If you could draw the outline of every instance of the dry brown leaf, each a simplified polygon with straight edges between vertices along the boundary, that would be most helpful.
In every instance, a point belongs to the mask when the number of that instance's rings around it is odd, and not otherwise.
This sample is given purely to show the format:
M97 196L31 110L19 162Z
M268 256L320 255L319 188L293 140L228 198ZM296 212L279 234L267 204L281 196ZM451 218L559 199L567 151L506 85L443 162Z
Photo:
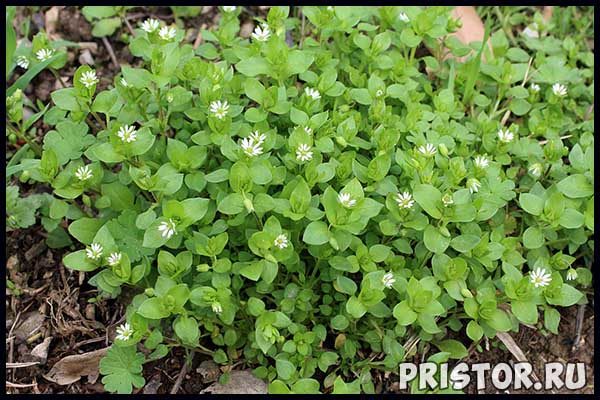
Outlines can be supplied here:
M13 332L17 339L24 341L40 329L46 317L37 311L31 311L21 317L23 322L19 324Z
M58 24L58 20L60 11L65 6L52 6L44 15L44 23L47 35L50 40L60 39L60 35L56 33L57 28Z
M34 347L35 348L31 351L31 355L39 359L41 364L45 364L47 360L49 348L50 344L52 340L52 337L46 337L43 342Z
M91 383L95 382L99 374L99 361L106 353L109 347L102 349L82 354L68 356L58 361L44 377L50 381L62 385L67 385L76 382L83 376L87 376Z
M257 378L248 370L235 370L230 372L230 378L227 384L223 385L217 382L202 390L200 394L208 393L217 394L267 394L267 386L265 382Z

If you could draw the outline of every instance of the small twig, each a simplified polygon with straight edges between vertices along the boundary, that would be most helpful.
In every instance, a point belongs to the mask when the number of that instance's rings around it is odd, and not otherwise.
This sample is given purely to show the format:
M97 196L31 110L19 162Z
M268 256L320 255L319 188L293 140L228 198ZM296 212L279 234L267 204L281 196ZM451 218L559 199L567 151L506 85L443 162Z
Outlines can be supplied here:
M37 383L27 384L20 384L14 383L7 381L5 381L6 386L14 388L23 388L36 387L37 385Z
M36 361L35 362L31 362L15 363L6 363L6 368L23 368L32 366L40 364L40 362Z
M583 325L583 320L584 318L586 305L584 304L580 304L578 308L576 319L576 334L574 340L574 342L571 349L572 352L576 350L581 344L581 336Z
M198 32L193 45L194 50L198 48L202 41L202 28L201 26L198 30Z
M133 29L128 20L128 18L126 14L123 19L126 25L131 34L131 35L135 37L136 35Z
M503 332L497 332L496 336L507 348L517 361L522 362L529 362L529 361L522 350L517 344L509 333ZM534 371L531 375L535 382L541 382Z
M177 394L178 390L179 390L183 380L188 371L188 360L186 359L178 376L170 393L171 394ZM189 363L190 365L191 363L191 359Z
M120 65L118 62L112 47L106 37L102 37L103 44L104 44L106 48L113 63L117 69L120 69Z

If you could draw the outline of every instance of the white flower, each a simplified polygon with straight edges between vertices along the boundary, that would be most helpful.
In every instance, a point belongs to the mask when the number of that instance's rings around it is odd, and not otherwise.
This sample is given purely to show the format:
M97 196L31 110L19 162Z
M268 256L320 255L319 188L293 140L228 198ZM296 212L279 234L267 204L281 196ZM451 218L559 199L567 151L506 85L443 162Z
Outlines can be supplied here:
M16 64L20 67L24 69L27 69L29 66L29 60L24 56L19 56L16 61Z
M384 92L384 91L380 89L376 91L376 97L380 97L383 96Z
M118 340L122 340L125 341L129 339L130 339L134 332L132 328L129 323L126 322L118 327L117 326L116 332L117 334L115 338Z
M120 81L121 85L125 87L128 87L129 85L125 79L123 78L121 78Z
M223 11L228 12L233 12L235 11L237 7L235 6L223 6Z
M97 84L99 81L97 77L96 72L93 70L89 70L91 71L87 71L82 74L79 80L86 88L89 88Z
M304 130L308 135L312 135L313 131L310 127L304 127Z
M216 301L211 304L212 311L218 314L220 314L223 310L221 304L218 302Z
M305 90L306 95L313 99L314 100L320 99L321 97L320 93L317 89L309 88L311 87L306 87Z
M312 159L313 155L313 153L310 146L306 144L300 144L296 151L296 156L297 160L302 161L308 161Z
M169 41L175 38L176 34L176 29L171 27L163 26L159 31L159 37L164 40Z
M332 6L328 6L325 8L329 11L333 11L334 9L334 7Z
M250 157L258 156L258 155L262 154L263 150L260 144L261 143L256 143L252 138L248 137L249 138L243 138L240 145L245 154L249 156Z
M391 288L394 283L395 283L395 279L393 274L392 272L388 272L383 276L382 280L383 284L386 288Z
M280 249L283 249L288 247L288 239L286 235L284 234L279 234L274 241L274 245Z
M570 268L567 273L566 278L567 281L577 280L578 274L576 270L572 268Z
M84 181L89 179L93 177L92 171L88 165L85 165L80 167L76 170L75 175L80 181Z
M540 87L539 85L535 83L531 83L530 86L530 90L534 92L538 92L540 91Z
M117 133L117 135L123 142L128 143L134 142L137 138L137 132L133 126L127 125L125 125L120 127Z
M432 157L436 154L437 150L434 145L430 144L432 143L428 143L425 145L421 145L418 149L418 151L422 154L427 157Z
M176 229L176 225L174 221L173 221L170 217L168 221L164 221L159 225L158 229L161 233L163 238L165 238L165 237L169 239L176 233L177 233Z
M538 268L530 272L530 281L536 288L539 287L544 287L549 285L552 280L551 275L547 273L545 269L541 268Z
M408 23L410 20L407 14L403 12L400 12L398 16L398 19L405 23Z
M567 87L559 83L556 83L552 85L552 92L557 96L562 97L567 95Z
M537 177L541 176L542 170L542 165L539 163L534 163L529 167L528 172L533 176L537 178Z
M351 195L347 193L342 193L341 191L338 195L338 200L342 205L342 206L346 208L350 208L352 207L356 204L356 200L351 198Z
M499 129L498 134L497 132L498 137L501 142L507 143L511 142L514 138L514 134L509 130L508 129L506 130Z
M251 35L255 40L264 42L268 40L271 34L271 33L267 24L261 24L260 26L256 26L253 33Z
M103 250L103 248L100 244L96 243L92 243L89 248L86 249L86 256L91 259L96 260L100 258L102 254Z
M227 101L222 101L219 100L211 102L210 106L209 111L214 114L216 118L221 119L223 119L227 114L229 109L229 105Z
M53 49L45 48L43 49L41 49L36 52L36 57L39 61L43 61L47 60L53 56L54 51Z
M115 266L119 264L120 263L122 258L122 254L118 252L114 252L110 254L107 260L109 265L111 266Z
M399 207L402 208L409 209L413 207L414 203L412 196L409 192L404 192L402 193L397 193L396 197L396 201Z
M523 35L532 38L539 38L539 34L537 25L535 22L530 26L526 27L522 32Z
M258 131L255 131L249 135L249 138L259 145L262 145L266 139L266 135L264 134L259 133Z
M486 157L481 155L477 155L474 160L474 163L476 167L480 169L484 169L488 167L489 165L489 161Z
M442 200L443 205L446 207L453 204L454 202L452 195L448 193L447 193L443 195L441 200Z
M475 193L478 192L480 187L481 187L481 183L475 178L471 178L467 180L467 187L471 193Z
M151 18L142 22L141 27L145 32L150 33L156 31L159 27L159 21L155 19Z

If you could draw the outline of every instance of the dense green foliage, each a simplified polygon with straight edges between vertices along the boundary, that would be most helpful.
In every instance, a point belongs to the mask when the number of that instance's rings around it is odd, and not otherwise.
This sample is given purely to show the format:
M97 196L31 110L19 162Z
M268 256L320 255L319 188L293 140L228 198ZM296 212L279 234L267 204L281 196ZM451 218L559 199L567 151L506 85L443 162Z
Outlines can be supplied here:
M491 48L465 46L447 34L459 27L447 8L385 7L302 7L303 18L290 17L288 7L274 7L249 40L238 37L240 8L222 11L219 26L202 34L205 42L196 49L183 41L183 31L146 21L128 43L136 66L124 66L108 90L96 92L97 75L89 65L77 68L72 86L52 92L53 105L42 118L54 128L45 135L41 157L26 154L11 172L51 186L55 197L43 199L45 228L71 243L59 222L68 220L68 234L78 242L62 261L70 269L88 272L103 297L117 297L126 289L137 293L127 310L126 321L101 368L107 390L126 392L145 383L140 374L144 356L135 350L138 343L152 351L146 360L164 357L173 344L211 354L216 363L232 364L242 359L269 383L269 392L374 392L371 369L391 370L417 350L416 341L433 345L432 362L463 358L470 343L527 324L556 333L560 316L556 308L586 301L583 293L591 283L590 265L593 253L593 54L582 41L562 36L555 24L538 27L540 38L507 37L501 26L490 27ZM7 192L7 211L14 227L31 225L34 210L16 200L16 187ZM446 48L467 62L443 57ZM291 32L294 44L286 43L286 32ZM11 122L22 124L17 110Z

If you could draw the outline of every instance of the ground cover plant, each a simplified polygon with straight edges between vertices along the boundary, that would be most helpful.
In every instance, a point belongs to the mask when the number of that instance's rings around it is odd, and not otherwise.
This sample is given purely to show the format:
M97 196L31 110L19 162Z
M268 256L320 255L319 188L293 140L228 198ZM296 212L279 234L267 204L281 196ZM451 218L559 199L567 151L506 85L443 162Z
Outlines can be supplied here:
M517 11L485 29L491 45L464 45L450 35L460 26L447 7L301 7L302 17L290 14L288 7L272 7L247 40L239 37L241 7L221 7L219 25L202 33L204 43L194 49L180 28L152 18L132 27L128 45L135 62L122 68L106 90L98 91L99 75L87 64L76 69L71 86L52 91L50 105L36 104L38 112L24 120L22 84L7 94L7 132L21 139L39 118L51 127L40 146L33 141L7 164L7 177L17 175L20 181L48 185L53 191L21 199L17 185L7 185L7 230L34 225L37 210L53 247L71 246L62 261L68 269L85 272L98 291L97 301L134 293L113 344L99 365L104 387L109 392L128 393L145 385L142 364L167 356L172 347L184 347L188 361L199 351L223 366L244 362L268 385L269 393L375 393L372 370L396 372L398 364L427 345L432 350L427 360L438 363L465 358L468 348L525 324L557 334L561 308L584 302L591 293L594 217L593 53L582 40L552 36L559 26L536 17L535 34L516 39L505 34L502 25L521 22ZM99 36L110 35L122 23L127 7L90 7L85 13ZM31 48L7 58L7 74L43 50L54 52L43 32L37 34ZM61 68L48 59L33 68Z

